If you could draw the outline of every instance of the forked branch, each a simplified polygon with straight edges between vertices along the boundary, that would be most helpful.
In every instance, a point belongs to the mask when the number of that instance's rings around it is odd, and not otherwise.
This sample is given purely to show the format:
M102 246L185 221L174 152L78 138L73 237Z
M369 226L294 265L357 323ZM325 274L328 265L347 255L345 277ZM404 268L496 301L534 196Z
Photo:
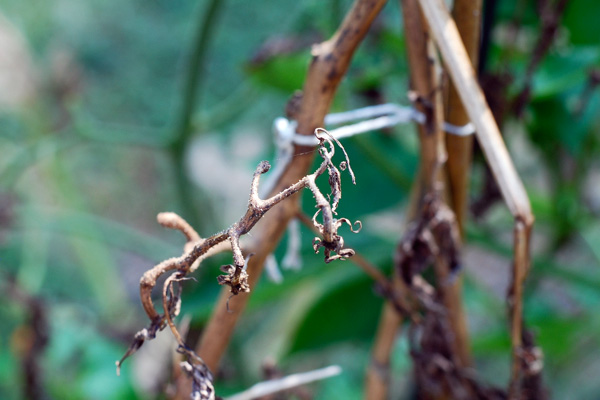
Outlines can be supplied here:
M203 259L227 248L227 240L233 254L233 263L220 268L225 274L218 277L219 284L230 287L231 296L250 291L247 269L248 260L251 254L244 256L240 243L240 238L251 230L267 211L277 204L303 189L308 188L314 196L318 210L312 220L321 237L316 237L313 242L315 252L324 247L325 263L338 259L343 260L354 255L354 250L345 247L343 237L337 233L339 228L347 222L352 232L358 232L361 226L360 221L355 222L359 227L353 230L353 224L346 218L335 219L336 209L342 196L340 170L348 169L354 181L354 177L349 160L343 146L324 129L316 129L315 134L320 143L318 151L323 160L321 164L315 172L305 176L296 183L267 199L261 199L258 194L260 176L270 170L270 164L266 161L260 162L253 175L247 211L239 220L228 228L205 239L200 238L196 231L182 218L173 213L162 213L158 215L158 222L163 226L181 231L187 239L183 254L179 257L171 258L160 263L145 273L140 280L140 294L143 307L151 322L149 327L139 331L129 349L121 360L117 362L117 368L147 340L153 339L157 333L168 325L179 345L179 351L188 358L182 364L182 368L193 379L194 393L199 393L201 398L212 398L214 391L210 372L198 355L186 345L173 320L179 313L181 302L181 282L190 279L188 275L196 270ZM162 314L157 311L152 300L152 291L160 277L171 271L162 288ZM331 203L317 186L316 179L326 172L329 176L330 195ZM339 170L333 163L335 149L334 140L345 154L345 160L340 165Z

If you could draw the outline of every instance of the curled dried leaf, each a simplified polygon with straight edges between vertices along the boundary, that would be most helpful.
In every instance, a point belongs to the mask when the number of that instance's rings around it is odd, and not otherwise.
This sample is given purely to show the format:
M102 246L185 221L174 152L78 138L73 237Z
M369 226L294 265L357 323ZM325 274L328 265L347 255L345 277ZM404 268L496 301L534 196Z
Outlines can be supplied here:
M226 273L225 275L221 275L217 277L218 283L221 285L230 286L232 295L236 295L242 292L250 292L250 289L248 281L249 276L246 271L242 268L231 265L225 265L221 267L221 271Z

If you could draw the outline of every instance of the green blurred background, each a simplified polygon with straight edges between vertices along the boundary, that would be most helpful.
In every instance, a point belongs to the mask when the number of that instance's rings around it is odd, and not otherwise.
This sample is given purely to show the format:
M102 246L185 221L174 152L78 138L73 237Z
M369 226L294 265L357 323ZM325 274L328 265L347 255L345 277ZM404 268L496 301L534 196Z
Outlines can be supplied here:
M147 324L139 301L138 282L143 272L162 260L180 254L184 238L157 225L155 215L162 211L176 211L206 236L231 224L244 212L252 170L262 158L277 164L271 127L294 90L301 89L310 56L310 45L330 37L350 6L351 1L131 0L2 0L0 10L0 399L26 398L24 371L34 365L42 399L126 399L163 398L170 371L172 341L164 334L126 362L120 378L115 375L115 362L124 353L134 332ZM531 100L520 118L507 116L502 132L530 194L536 217L532 270L527 286L525 316L545 353L545 376L554 398L589 399L600 398L600 273L600 161L599 157L600 95L596 89L600 76L600 3L593 0L570 1L551 47L533 74ZM342 365L344 374L309 387L317 399L361 399L363 377L383 300L373 292L373 283L348 261L324 265L321 256L312 254L310 232L303 231L303 268L299 271L283 270L284 282L278 285L263 277L236 331L217 382L218 395L233 393L263 379L261 364L273 360L284 374L333 364ZM406 125L344 141L358 180L355 188L346 177L339 215L363 221L364 229L359 235L345 235L347 244L389 273L394 249L403 230L405 207L419 157L414 127ZM465 299L478 375L491 384L507 384L510 348L504 298L509 277L512 217L499 201L468 223L465 257ZM390 1L360 48L334 102L333 112L384 102L407 103L408 75L399 5ZM502 97L517 96L541 26L535 3L515 0L498 0L496 6L483 76L510 77L499 87ZM182 314L191 318L190 340L198 336L218 294L218 266L230 262L226 255L205 262L185 289ZM401 337L393 353L393 398L411 398L411 370L405 338ZM472 198L475 203L485 188L486 174L481 155L473 166ZM305 195L304 209L313 210L312 199ZM282 260L286 238L275 255Z

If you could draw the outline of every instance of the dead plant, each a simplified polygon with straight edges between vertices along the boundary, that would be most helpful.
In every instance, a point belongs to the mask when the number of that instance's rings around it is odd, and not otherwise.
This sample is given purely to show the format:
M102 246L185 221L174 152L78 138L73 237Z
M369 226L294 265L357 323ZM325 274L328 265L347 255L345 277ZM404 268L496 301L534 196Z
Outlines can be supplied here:
M323 248L326 263L336 260L344 260L355 255L354 250L345 247L343 238L337 230L346 223L352 232L358 232L362 226L359 220L353 224L346 218L336 218L338 205L342 195L340 170L348 170L355 185L354 173L351 168L349 159L342 145L324 129L316 129L314 133L319 141L318 153L324 160L315 172L302 178L296 183L268 199L261 199L258 194L259 177L269 171L271 165L266 161L260 162L253 174L247 211L239 220L228 228L205 239L200 238L197 232L181 217L173 213L160 213L156 219L162 226L181 231L187 239L182 256L163 261L145 273L140 280L140 294L143 307L151 322L149 326L136 333L133 341L126 353L116 364L118 372L124 360L138 350L145 341L155 338L157 333L168 325L178 344L178 351L186 357L180 367L192 380L192 399L215 399L215 394L210 370L192 348L188 347L173 320L180 312L181 302L182 282L193 278L189 277L199 266L204 259L227 248L227 240L233 254L233 264L221 266L221 271L226 274L218 277L218 283L230 287L231 297L250 290L247 269L248 260L253 254L244 255L240 243L240 237L248 233L266 212L282 201L305 188L311 191L316 201L317 210L312 218L312 222L321 237L315 237L312 244L316 254ZM162 287L162 314L157 311L151 296L159 278L170 272ZM317 186L316 179L327 171L331 193L325 196ZM345 158L337 168L332 161L335 152L334 141L343 150Z

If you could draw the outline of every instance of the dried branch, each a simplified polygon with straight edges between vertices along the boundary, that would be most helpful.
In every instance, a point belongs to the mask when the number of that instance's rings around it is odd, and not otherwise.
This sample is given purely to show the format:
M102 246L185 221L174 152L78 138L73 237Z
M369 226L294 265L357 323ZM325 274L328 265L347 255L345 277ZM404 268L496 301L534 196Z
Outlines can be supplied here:
M522 182L519 177L511 160L496 123L479 86L472 66L457 29L443 2L436 0L419 0L420 5L451 78L457 89L460 97L472 123L475 125L477 137L509 209L513 215L520 216L529 221L533 219L529 200Z
M163 226L181 231L187 239L182 256L164 261L145 273L140 281L140 293L143 306L151 322L150 326L137 333L129 349L121 360L117 362L117 371L125 359L139 349L146 340L153 339L158 331L168 325L179 345L179 351L188 358L182 365L184 372L193 379L193 393L198 393L199 398L213 398L212 378L208 368L199 356L186 345L173 320L179 313L181 301L181 282L190 279L186 276L196 270L203 259L223 249L223 245L228 240L233 254L233 264L220 267L225 274L218 277L219 284L229 286L231 296L250 291L247 268L250 254L244 257L239 241L241 236L247 234L264 215L277 204L303 189L308 188L313 193L318 210L312 220L322 238L315 238L314 243L315 252L324 247L325 263L338 259L343 260L354 255L354 250L344 247L344 241L338 230L343 224L348 223L352 232L357 232L347 218L334 219L335 210L341 198L341 182L339 169L332 162L335 152L334 140L344 152L347 159L341 163L340 170L348 168L353 177L348 158L342 145L323 129L316 129L315 136L320 140L319 153L324 160L315 172L304 177L294 184L268 199L261 199L258 194L259 177L270 169L269 163L265 161L260 162L253 175L247 212L229 228L202 240L195 230L180 217L172 213L159 213L158 222ZM152 290L161 276L172 271L162 286L162 302L163 314L159 314L154 306L151 296ZM328 171L332 203L330 203L317 186L316 178ZM321 214L321 221L317 220L317 214Z
M297 132L307 135L323 124L323 120L329 109L338 85L345 73L356 48L366 34L373 20L385 4L385 0L357 0L340 27L331 39L313 47L313 57L310 65L302 96L295 96L293 116L298 122ZM295 195L292 200L280 204L259 223L253 231L253 242L250 247L254 255L248 263L249 283L251 289L260 275L266 258L274 250L283 234L289 220L297 214L298 206L298 199ZM226 348L237 321L248 300L248 296L238 296L230 299L234 313L228 313L224 307L229 297L229 293L223 291L212 316L205 330L197 350L211 369L215 370ZM306 147L296 147L294 159L281 177L273 192L277 193L306 175L312 162L313 156Z
M545 56L553 42L559 27L560 21L569 0L558 0L555 2L551 0L540 1L541 7L540 14L542 23L540 35L537 41L526 69L523 87L520 92L516 97L513 104L515 115L521 117L526 106L529 102L531 95L532 85L532 81L535 71Z
M442 124L444 120L441 91L441 83L438 57L426 25L416 0L404 0L402 4L403 8L403 16L406 25L406 30L408 57L411 73L412 88L416 93L416 97L425 99L424 103L429 105L429 112L424 113L429 117L425 127L420 127L419 131L421 163L420 172L421 189L418 193L418 198L422 208L419 212L421 218L428 213L427 206L428 198L438 197L443 189L442 168L447 158ZM449 320L455 340L454 344L461 365L468 365L470 361L469 341L466 318L462 301L461 281L456 279L449 280L448 277L456 272L451 260L441 253L434 256L433 260L438 281L438 290L442 293L445 305L450 315ZM455 219L450 209L440 207L449 214L444 217L449 221L448 226L453 227ZM457 247L460 243L460 237L452 236L453 242Z
M473 136L446 135L445 139L448 156L446 167L448 180L448 189L450 196L450 204L456 218L462 236L463 238L464 226L468 204L468 193L473 144ZM452 13L473 67L477 69L478 61L482 0L455 0ZM445 101L445 121L458 126L466 125L470 120L454 85L450 83Z
M511 398L519 398L522 375L522 364L519 356L522 352L521 340L522 318L522 287L529 265L529 244L531 229L534 218L531 211L531 206L522 182L517 174L493 117L475 77L474 71L470 62L459 33L443 2L436 0L419 0L419 3L462 101L472 122L476 128L477 137L505 201L515 220L515 251L513 269L513 282L509 299L511 327L511 338L513 345L513 358L510 388Z

